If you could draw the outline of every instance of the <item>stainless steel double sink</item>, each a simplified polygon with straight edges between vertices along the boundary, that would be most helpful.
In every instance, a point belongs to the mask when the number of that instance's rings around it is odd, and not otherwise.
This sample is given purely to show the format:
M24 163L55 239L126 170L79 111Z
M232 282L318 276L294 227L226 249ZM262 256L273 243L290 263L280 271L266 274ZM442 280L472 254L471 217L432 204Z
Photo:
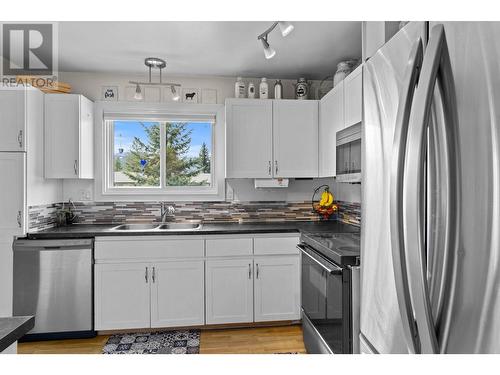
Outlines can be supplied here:
M112 228L111 230L116 231L153 231L195 231L201 229L202 225L200 222L192 222L188 223L178 223L146 224L122 224Z

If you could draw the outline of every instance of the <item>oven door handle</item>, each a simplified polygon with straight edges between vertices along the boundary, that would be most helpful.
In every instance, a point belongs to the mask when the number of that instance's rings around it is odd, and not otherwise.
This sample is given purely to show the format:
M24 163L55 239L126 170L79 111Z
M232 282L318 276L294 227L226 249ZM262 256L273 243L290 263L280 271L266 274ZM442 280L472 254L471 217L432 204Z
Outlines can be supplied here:
M314 257L308 252L306 250L305 246L299 244L297 247L301 252L312 260L317 264L323 269L330 274L338 274L336 275L342 274L342 268L337 266L333 264L331 264L332 268L330 268L325 265Z

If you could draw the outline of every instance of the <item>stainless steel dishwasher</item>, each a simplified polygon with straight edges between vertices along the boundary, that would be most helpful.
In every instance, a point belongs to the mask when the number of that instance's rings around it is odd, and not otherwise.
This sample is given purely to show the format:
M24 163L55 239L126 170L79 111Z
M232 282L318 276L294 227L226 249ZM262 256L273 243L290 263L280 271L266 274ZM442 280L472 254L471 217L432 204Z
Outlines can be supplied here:
M24 341L57 338L78 338L95 336L93 325L93 239L72 239L40 240L18 239L13 244L14 255L13 310L13 315L35 315L35 327L24 337Z

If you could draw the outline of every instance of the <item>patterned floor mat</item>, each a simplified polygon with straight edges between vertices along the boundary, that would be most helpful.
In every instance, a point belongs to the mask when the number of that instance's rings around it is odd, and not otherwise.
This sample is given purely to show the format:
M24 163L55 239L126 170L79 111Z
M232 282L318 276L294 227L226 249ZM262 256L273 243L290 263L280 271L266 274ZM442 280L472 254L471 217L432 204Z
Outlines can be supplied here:
M165 331L146 333L131 333L114 335L109 338L103 349L103 354L198 354L200 347L200 330L178 330L176 331Z

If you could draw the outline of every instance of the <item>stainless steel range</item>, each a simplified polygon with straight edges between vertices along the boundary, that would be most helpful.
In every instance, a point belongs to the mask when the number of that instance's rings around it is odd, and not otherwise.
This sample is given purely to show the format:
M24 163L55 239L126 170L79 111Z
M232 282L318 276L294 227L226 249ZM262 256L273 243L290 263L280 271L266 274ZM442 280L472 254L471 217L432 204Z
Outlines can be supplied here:
M298 246L302 253L302 313L304 342L308 353L359 353L359 346L357 338L359 334L359 273L360 237L358 233L304 233L301 237L301 242Z

